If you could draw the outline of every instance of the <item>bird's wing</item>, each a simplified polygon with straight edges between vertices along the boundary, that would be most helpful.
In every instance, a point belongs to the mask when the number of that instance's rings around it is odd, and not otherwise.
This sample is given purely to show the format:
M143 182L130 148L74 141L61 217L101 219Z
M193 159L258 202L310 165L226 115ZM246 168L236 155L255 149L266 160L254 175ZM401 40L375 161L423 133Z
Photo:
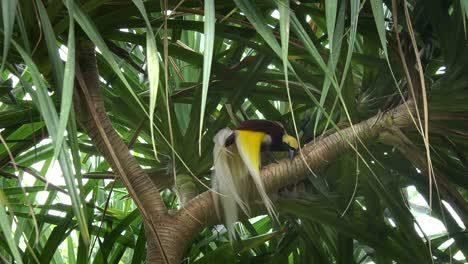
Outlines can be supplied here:
M240 154L244 162L248 168L251 174L259 174L260 160L260 150L262 141L266 134L262 132L249 131L245 130L236 130L236 144Z
M243 130L236 130L236 145L240 155L242 159L247 167L254 182L262 200L268 212L272 217L277 218L273 205L270 199L267 194L262 180L260 176L260 153L261 145L266 133L253 131Z

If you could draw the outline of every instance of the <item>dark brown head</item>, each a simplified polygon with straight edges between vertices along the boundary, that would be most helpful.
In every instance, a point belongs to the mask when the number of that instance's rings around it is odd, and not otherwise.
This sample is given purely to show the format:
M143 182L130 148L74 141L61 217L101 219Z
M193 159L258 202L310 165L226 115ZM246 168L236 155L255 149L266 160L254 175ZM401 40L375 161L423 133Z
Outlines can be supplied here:
M244 130L260 132L264 132L266 135L263 140L262 145L262 151L279 151L288 149L290 150L290 154L294 152L298 149L298 144L297 140L293 137L287 134L285 129L281 123L275 121L265 120L246 120L240 124L235 130ZM233 144L235 139L234 133L226 142L226 146Z

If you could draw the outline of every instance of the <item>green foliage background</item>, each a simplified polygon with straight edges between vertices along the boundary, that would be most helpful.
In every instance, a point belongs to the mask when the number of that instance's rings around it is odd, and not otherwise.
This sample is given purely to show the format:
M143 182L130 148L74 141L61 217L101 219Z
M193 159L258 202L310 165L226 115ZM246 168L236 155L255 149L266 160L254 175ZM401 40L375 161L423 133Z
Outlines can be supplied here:
M159 185L170 187L171 172L194 176L209 185L212 162L212 137L220 129L246 119L263 118L281 121L292 135L297 132L302 144L389 110L411 97L413 85L421 119L425 116L423 102L427 102L430 150L434 172L453 192L438 192L435 185L429 188L427 170L407 157L425 157L426 149L423 138L415 127L404 130L406 156L393 146L379 142L357 147L357 152L345 153L325 170L283 190L278 205L282 224L275 227L266 215L240 224L242 241L231 248L221 227L207 227L193 242L184 259L188 263L252 262L285 263L449 263L462 263L453 257L458 252L468 255L468 236L448 208L453 208L463 223L467 224L468 152L468 65L467 32L468 0L358 1L248 1L146 1L72 0L26 1L2 0L0 114L1 139L0 158L0 255L4 261L24 263L140 263L144 261L146 242L141 217L122 184L113 174L87 135L76 122L73 98L76 42L88 37L96 46L101 88L109 117L139 163ZM420 213L409 198L418 192L428 201L431 195L432 212L423 206L423 212L443 222L446 232L420 237L414 216ZM179 205L173 189L165 188L160 192L167 206L176 210ZM200 192L207 189L197 181L193 181ZM414 44L419 52L415 57Z

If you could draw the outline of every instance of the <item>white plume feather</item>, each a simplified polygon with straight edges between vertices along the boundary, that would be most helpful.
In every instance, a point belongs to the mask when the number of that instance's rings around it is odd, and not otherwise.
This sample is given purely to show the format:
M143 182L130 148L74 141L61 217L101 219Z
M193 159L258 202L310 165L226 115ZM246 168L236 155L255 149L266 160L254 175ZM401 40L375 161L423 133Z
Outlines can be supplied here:
M225 127L214 136L214 148L213 152L214 166L214 174L212 178L212 188L220 194L214 194L215 207L219 217L220 206L220 202L222 207L224 219L230 240L232 240L235 234L234 225L238 218L238 205L245 214L249 215L249 208L246 202L247 199L245 189L246 191L248 176L248 170L238 152L236 145L234 144L228 147L225 147L225 143L228 137L232 135L233 131Z

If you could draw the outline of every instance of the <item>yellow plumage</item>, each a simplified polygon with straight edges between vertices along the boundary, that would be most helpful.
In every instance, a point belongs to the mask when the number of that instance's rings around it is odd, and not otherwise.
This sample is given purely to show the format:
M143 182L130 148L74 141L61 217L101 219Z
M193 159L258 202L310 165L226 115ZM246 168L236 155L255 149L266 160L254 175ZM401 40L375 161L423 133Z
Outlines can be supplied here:
M240 153L249 170L252 174L253 170L255 174L259 174L260 160L260 153L261 143L263 139L266 134L262 132L248 131L240 130L236 132L236 143L239 149L241 149Z
M260 176L260 155L261 145L266 134L267 133L259 132L242 130L238 130L236 133L236 143L239 152L249 172L251 177L255 184L258 192L270 216L274 217L276 219L277 217L275 212L271 201L267 194L262 180Z

